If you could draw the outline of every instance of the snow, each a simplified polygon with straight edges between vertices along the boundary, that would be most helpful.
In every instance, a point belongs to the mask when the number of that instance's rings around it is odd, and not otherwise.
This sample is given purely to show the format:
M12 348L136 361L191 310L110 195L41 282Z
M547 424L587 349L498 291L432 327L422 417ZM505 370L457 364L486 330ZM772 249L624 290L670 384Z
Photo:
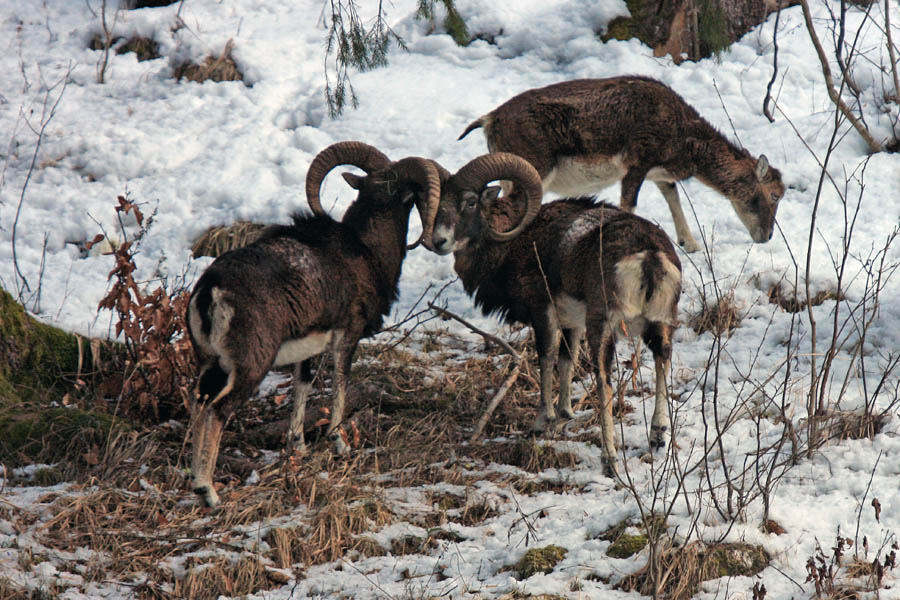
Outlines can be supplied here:
M97 1L48 0L36 3L4 1L0 12L0 286L12 293L21 287L15 264L31 287L23 294L29 309L44 322L89 335L108 335L111 315L96 313L114 260L96 253L84 259L77 246L102 231L131 237L135 223L122 232L114 214L115 197L127 193L157 217L138 255L138 278L150 285L183 275L192 282L210 261L190 258L190 243L208 227L243 220L286 223L293 211L305 209L304 180L309 162L327 144L355 138L374 145L394 159L412 155L431 157L453 171L487 149L480 133L455 141L468 123L520 91L567 79L632 74L651 75L670 85L723 133L779 168L788 189L779 207L777 232L768 244L754 244L725 198L693 179L680 188L693 232L703 234L712 254L682 255L685 281L679 316L684 324L717 289L731 293L745 319L725 344L717 382L705 374L714 338L682 326L676 334L673 363L676 433L681 459L694 462L704 449L704 413L715 395L723 413L752 414L747 398L785 394L790 417L800 423L809 382L812 330L806 310L793 316L767 302L769 288L781 281L803 298L810 223L816 209L808 293L834 290L847 199L849 215L860 205L849 248L843 315L866 294L867 274L900 219L900 154L869 154L861 138L842 123L836 148L828 152L835 114L799 6L784 10L779 23L775 122L762 115L762 102L772 74L774 15L717 58L675 66L636 41L602 43L598 32L627 10L623 1L524 0L514 3L458 0L456 4L471 31L494 39L459 47L445 34L414 18L414 0L387 3L388 21L409 49L391 49L389 67L351 75L360 105L331 120L324 98L324 38L322 0L191 0L171 7L119 12L114 34L152 36L163 58L138 63L134 54L111 55L105 84L97 84L98 51L88 49L89 39L100 31ZM633 597L587 575L620 576L637 569L641 561L610 559L596 534L638 512L634 496L601 475L599 448L563 439L551 443L581 456L580 467L560 475L588 485L588 494L540 494L512 499L510 490L485 481L477 492L502 505L499 516L479 526L459 529L465 540L430 555L389 556L306 568L307 577L253 598L347 597L372 598L407 594L496 597L515 591L578 597ZM900 531L898 415L874 441L847 441L827 447L789 471L773 491L771 516L789 531L780 537L759 533L760 501L750 505L737 523L724 521L706 499L689 495L703 483L697 475L670 518L684 535L699 510L701 536L762 544L775 559L761 575L771 598L810 597L804 564L816 548L856 529L879 541ZM864 388L859 364L844 351L826 391L834 401L847 374L841 409L863 406L889 355L900 350L900 283L887 279L863 349L868 388ZM897 103L885 103L880 3L860 34L857 77L865 120L876 139L888 138L897 120ZM452 260L418 249L404 263L396 315L406 315L430 284L440 287L454 279ZM172 71L179 62L220 52L230 38L246 82L177 83ZM640 460L650 402L624 420L628 470L646 504L664 474ZM518 582L499 567L513 564L525 552L528 536L531 545L559 544L570 551L554 572ZM80 578L47 561L29 575L32 585L72 586L64 598L123 597L128 591L97 581L79 593ZM722 449L732 465L756 448L755 421L741 417L725 432ZM477 312L457 282L442 293L449 309L490 331L501 331L498 321ZM655 186L642 186L638 211L675 236L671 216ZM323 189L324 206L339 217L355 194L333 173ZM818 361L832 334L833 300L814 308ZM9 545L25 543L0 519L0 576L16 566ZM3 501L39 510L42 495L57 488L15 488ZM833 44L829 13L837 4L812 1L819 36ZM780 437L782 425L762 418L759 433L764 444ZM418 530L409 524L396 524L377 534L383 542ZM729 597L749 597L752 579L733 581ZM785 374L786 345L792 334L801 345ZM721 597L722 585L706 584L698 598ZM896 372L877 402L883 406L896 391ZM893 574L880 598L900 598ZM856 32L863 14L852 8L847 30ZM876 495L884 507L879 523L868 504ZM897 264L900 251L895 243L884 256L886 264ZM617 202L618 186L601 191L599 198ZM536 533L528 533L522 515L548 515L532 518ZM422 230L417 216L412 217L410 240ZM428 576L437 568L450 578L441 582ZM824 162L835 184L820 181ZM900 9L893 2L891 21L900 24ZM640 376L652 382L652 368L644 366ZM576 578L584 585L576 595L569 587ZM715 465L721 458L716 447L707 459ZM367 19L376 2L360 8ZM858 335L844 325L839 336ZM404 568L417 576L404 582Z

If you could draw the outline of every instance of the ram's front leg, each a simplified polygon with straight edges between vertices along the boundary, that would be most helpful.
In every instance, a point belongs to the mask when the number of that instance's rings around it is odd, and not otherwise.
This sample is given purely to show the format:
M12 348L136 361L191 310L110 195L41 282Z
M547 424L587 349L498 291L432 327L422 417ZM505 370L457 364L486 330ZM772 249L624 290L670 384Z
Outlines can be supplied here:
M304 425L306 404L312 387L313 378L308 358L295 365L293 376L293 410L287 437L287 445L289 453L305 453Z
M210 507L214 507L220 504L220 499L213 486L213 476L226 419L219 414L217 406L194 402L191 419L193 432L191 471L192 488L195 493L200 496L205 504Z

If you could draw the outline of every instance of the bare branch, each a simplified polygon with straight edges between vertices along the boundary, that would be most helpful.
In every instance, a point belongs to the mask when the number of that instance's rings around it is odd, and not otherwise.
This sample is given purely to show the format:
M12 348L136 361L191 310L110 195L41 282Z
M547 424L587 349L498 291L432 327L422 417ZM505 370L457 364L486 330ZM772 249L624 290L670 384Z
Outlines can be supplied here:
M481 336L487 341L498 345L508 353L513 356L516 361L521 361L521 355L505 340L478 328L459 316L444 308L429 302L428 305L431 309L445 316L457 321L468 328L475 333Z
M55 115L68 83L72 70L71 62L62 79L53 86L48 87L43 104L40 126L36 131L37 139L29 168L22 189L16 211L12 229L12 238L11 242L16 281L17 292L19 301L22 302L22 292L31 290L26 278L20 269L17 259L17 229L22 207L24 203L28 185L35 168L41 144L46 128ZM59 94L51 106L50 101L53 90L62 83ZM20 279L24 288L19 288ZM31 126L26 118L25 123Z
M840 111L850 122L867 144L872 153L880 152L883 146L874 140L867 128L846 104L835 87L833 78L826 54L816 33L811 14L808 0L800 0L807 29L819 59L829 96Z
M772 100L771 91L778 74L778 44L777 40L781 9L781 4L779 3L774 24L773 37L773 71L772 76L767 86L766 95L763 102L763 113L771 123L775 121L774 117L769 106L770 101Z

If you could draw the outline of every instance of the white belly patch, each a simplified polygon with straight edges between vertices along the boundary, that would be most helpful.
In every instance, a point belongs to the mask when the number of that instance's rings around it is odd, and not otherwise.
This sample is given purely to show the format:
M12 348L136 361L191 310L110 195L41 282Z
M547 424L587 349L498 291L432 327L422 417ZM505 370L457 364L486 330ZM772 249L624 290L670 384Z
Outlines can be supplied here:
M573 157L562 158L559 163L544 179L544 191L552 191L564 196L572 196L593 195L601 190L618 182L625 176L627 169L620 154L611 156Z
M560 326L564 328L584 329L586 316L586 304L566 294L562 294L555 298L555 307Z
M273 366L279 366L297 363L311 357L321 353L326 349L333 336L333 331L328 331L324 332L317 332L301 338L289 340L282 344L276 356Z

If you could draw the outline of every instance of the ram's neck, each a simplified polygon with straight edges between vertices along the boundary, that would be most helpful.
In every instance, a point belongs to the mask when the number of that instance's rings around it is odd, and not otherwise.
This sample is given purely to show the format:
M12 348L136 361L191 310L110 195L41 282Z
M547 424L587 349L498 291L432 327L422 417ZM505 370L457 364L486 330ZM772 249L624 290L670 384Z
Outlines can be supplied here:
M342 222L355 231L358 237L371 252L379 266L380 276L396 288L406 251L406 240L410 208L398 202L389 208L372 213L359 210L355 205L349 208Z

